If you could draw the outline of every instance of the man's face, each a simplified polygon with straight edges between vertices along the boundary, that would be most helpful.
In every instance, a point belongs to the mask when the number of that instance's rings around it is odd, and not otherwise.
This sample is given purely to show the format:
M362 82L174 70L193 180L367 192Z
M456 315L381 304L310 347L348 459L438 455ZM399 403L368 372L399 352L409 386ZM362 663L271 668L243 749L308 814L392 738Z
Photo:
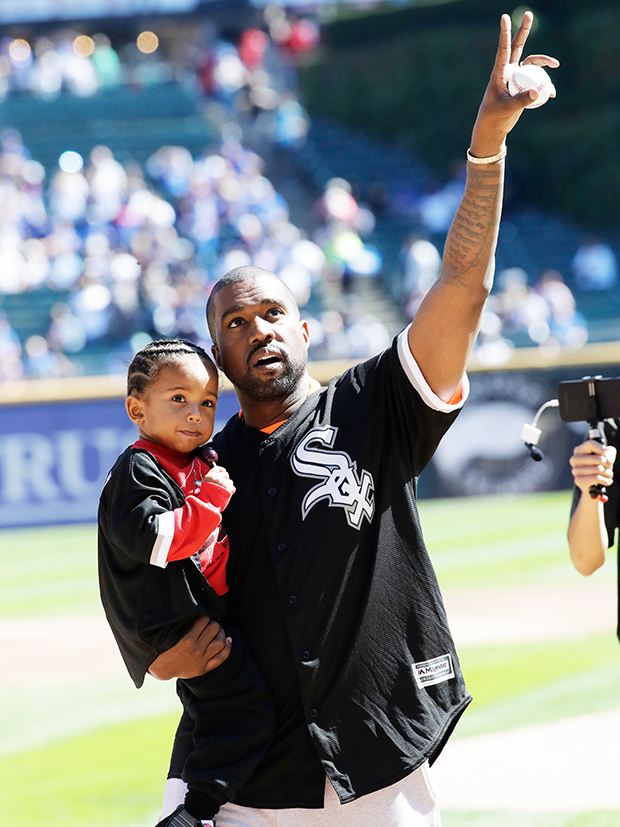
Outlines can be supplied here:
M214 295L215 343L212 350L216 362L237 389L244 395L257 400L273 400L286 397L294 391L306 368L309 337L307 323L299 318L298 309L287 295L277 279L268 276L226 285Z

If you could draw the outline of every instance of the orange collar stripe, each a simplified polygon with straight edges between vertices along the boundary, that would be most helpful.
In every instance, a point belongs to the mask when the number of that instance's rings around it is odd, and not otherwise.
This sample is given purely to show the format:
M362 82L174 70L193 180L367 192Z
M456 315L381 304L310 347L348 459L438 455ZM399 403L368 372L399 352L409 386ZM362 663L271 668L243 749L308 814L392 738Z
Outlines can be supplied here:
M321 389L321 385L318 381L311 377L309 377L309 385L307 397ZM261 429L260 429L262 433L271 434L288 420L285 419Z
M307 397L321 389L321 385L319 381L309 376L309 384ZM266 434L271 434L288 420L284 419L259 430ZM243 418L243 412L239 410L239 418Z
M451 399L449 400L448 404L455 404L459 403L462 399L462 384L461 384Z

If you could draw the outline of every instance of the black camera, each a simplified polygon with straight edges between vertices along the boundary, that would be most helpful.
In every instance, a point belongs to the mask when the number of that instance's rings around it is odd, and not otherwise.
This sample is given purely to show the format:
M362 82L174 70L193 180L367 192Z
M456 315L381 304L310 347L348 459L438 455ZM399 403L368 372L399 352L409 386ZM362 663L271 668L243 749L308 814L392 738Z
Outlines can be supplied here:
M591 425L606 419L620 418L620 377L606 378L599 376L585 377L580 380L560 382L557 387L560 417L565 422L585 421Z
M587 422L589 426L588 438L600 442L603 446L607 444L604 427L604 420L620 418L620 377L611 377L593 376L576 380L559 382L557 390L558 398L547 402L539 409L531 425L524 424L521 436L530 455L535 461L543 460L543 453L536 447L542 431L536 427L540 414L548 407L558 407L561 419L565 422ZM607 501L607 496L604 487L597 485L592 485L589 492L591 497Z

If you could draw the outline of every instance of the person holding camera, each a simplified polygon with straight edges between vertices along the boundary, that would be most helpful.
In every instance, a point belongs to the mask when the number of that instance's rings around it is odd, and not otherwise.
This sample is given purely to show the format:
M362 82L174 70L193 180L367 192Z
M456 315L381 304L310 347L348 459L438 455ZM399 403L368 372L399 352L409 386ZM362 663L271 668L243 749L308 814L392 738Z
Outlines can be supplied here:
M588 577L605 562L607 548L613 546L616 528L620 527L620 463L617 449L620 442L619 420L606 420L604 425L607 445L592 439L576 446L570 459L570 463L575 485L568 534L571 559L578 572ZM590 488L597 485L602 486L606 489L604 493L594 498L590 495Z

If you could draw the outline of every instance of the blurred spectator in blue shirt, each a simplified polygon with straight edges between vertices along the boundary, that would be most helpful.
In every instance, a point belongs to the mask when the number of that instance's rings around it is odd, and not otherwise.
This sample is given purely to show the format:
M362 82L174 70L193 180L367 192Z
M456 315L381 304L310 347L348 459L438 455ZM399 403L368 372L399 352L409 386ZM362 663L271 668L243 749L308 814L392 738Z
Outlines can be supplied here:
M583 243L573 258L572 265L576 287L581 290L608 290L613 288L617 285L618 277L618 269L616 256L612 249L594 236L590 236Z

